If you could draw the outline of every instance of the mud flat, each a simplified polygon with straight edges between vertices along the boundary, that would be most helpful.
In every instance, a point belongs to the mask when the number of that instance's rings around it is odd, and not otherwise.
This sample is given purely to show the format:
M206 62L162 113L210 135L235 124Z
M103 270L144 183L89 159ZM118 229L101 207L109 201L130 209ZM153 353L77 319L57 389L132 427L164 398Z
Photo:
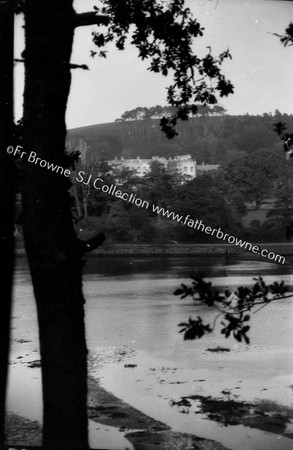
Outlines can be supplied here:
M168 425L145 414L120 399L102 387L96 377L100 368L111 361L124 360L128 355L125 349L114 349L107 351L103 350L98 354L90 355L89 362L89 370L94 372L95 377L90 376L88 380L88 408L90 447L96 449L127 450L171 449L178 450L196 449L205 450L226 450L224 446L212 440L200 438L192 434L174 432ZM6 437L7 449L22 445L23 450L27 446L41 447L42 433L40 403L32 409L33 413L28 410L26 415L26 405L19 405L16 398L10 402L9 412L6 417ZM11 371L15 377L21 377L23 390L29 385L29 398L40 396L40 359L34 359L36 352L29 353L26 351L11 362ZM13 410L20 410L22 414L16 414ZM38 420L32 420L35 415L39 415ZM22 342L28 345L30 342Z
M127 361L114 361L101 368L100 374L102 386L111 391L119 398L148 415L168 425L174 434L174 442L162 448L176 448L176 432L189 437L194 434L194 439L202 438L205 446L205 439L213 440L230 449L237 450L288 450L293 449L293 423L292 388L287 377L278 377L278 390L262 376L252 384L250 379L241 378L235 370L231 370L230 379L222 364L228 365L230 353L237 355L238 347L231 347L231 352L212 352L208 349L209 357L215 364L214 369L199 367L192 369L152 358L145 353L132 353ZM139 448L148 450L155 437L150 435L144 442L145 433L131 434L126 437L132 441L133 437L142 441ZM160 446L159 438L168 433L162 430L156 441ZM196 448L202 448L198 440L193 442ZM243 351L239 350L238 362ZM255 348L256 358L260 352ZM181 448L193 448L187 446Z

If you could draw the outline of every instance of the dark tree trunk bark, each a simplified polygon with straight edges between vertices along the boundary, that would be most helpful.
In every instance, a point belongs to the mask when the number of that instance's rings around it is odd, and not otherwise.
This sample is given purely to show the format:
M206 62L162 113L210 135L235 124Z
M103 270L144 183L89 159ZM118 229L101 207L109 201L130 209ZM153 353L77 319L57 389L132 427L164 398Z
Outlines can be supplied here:
M82 209L80 205L80 201L78 195L77 188L76 184L74 187L73 185L73 193L75 201L75 205L77 214L78 221L79 220L83 217L82 210Z
M29 162L30 151L34 152L43 160L57 164L65 168L67 164L65 153L65 114L71 79L69 65L74 31L72 23L68 18L74 16L71 0L27 0L25 8L26 30L24 109L24 149L27 153L23 161L22 175L23 213L23 232L37 307L42 365L44 414L43 435L43 449L88 449L87 424L87 354L84 321L84 300L82 292L82 255L79 242L74 231L71 216L71 198L68 192L70 185L69 179L42 167L31 157Z
M90 187L86 187L88 188L83 192L83 216L86 221L88 218L88 199L90 192Z
M11 302L12 296L12 282L14 262L14 239L13 235L14 227L14 202L15 174L13 157L7 154L6 150L9 145L13 145L13 28L13 9L11 0L0 3L0 204L1 208L0 235L0 258L1 262L0 271L1 301L0 330L1 328L0 355L0 447L3 448L4 444L5 402L9 348Z

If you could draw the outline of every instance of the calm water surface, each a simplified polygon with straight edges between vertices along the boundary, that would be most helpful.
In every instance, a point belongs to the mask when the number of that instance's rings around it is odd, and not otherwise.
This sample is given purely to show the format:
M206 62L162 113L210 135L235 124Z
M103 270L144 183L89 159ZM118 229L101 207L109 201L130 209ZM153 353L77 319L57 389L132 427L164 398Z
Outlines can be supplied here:
M144 370L149 370L150 365L172 365L186 378L188 391L172 388L177 396L190 394L195 380L203 377L210 382L201 388L202 394L218 396L221 390L232 386L241 380L243 384L240 397L247 400L258 398L269 399L292 407L292 387L293 359L292 355L293 341L293 302L289 299L274 303L252 316L250 333L251 345L247 346L224 338L218 331L196 342L184 342L178 331L178 323L186 320L190 316L201 315L206 322L213 320L214 312L205 306L195 307L190 298L182 300L172 294L182 281L187 282L189 274L201 274L218 286L232 288L239 285L251 285L253 276L262 275L267 282L284 280L292 289L293 281L290 268L264 261L250 261L234 257L158 258L131 257L103 258L90 256L85 268L84 281L87 338L89 350L95 351L125 346L133 350L141 369L141 391L137 391L138 385L134 372L125 374L121 367L111 366L102 373L102 384L114 393L145 412L154 416L157 411L153 411L155 398L159 397L159 385L154 382L149 386L144 385L146 378ZM19 339L30 340L28 351L38 347L35 308L29 274L25 260L19 258L15 280L15 303L14 310L12 355L16 358L19 351ZM255 450L260 448L283 449L291 448L286 440L281 446L269 446L263 435L249 435L250 441L234 446L219 429L211 435L212 425L205 431L202 425L202 435L221 441L232 448ZM170 410L166 399L166 405L162 410L159 418L172 426L176 423L179 431L194 432L192 422L176 420L165 412ZM224 354L209 353L205 349L218 345L229 347L232 352ZM165 399L170 397L170 389L165 394ZM149 389L148 397L142 389ZM251 438L255 439L255 446L251 445Z
M111 257L101 258L92 256L88 258L84 276L84 289L86 300L86 320L88 344L90 349L106 346L117 346L126 345L138 350L144 350L156 356L191 365L198 359L198 352L208 346L234 344L232 340L226 340L217 332L197 342L183 342L182 336L178 332L178 323L186 320L189 316L200 315L208 321L214 317L214 311L204 306L195 306L189 298L182 300L172 294L182 281L187 282L190 274L202 274L215 285L229 287L253 284L253 276L262 275L267 282L284 280L288 286L292 286L293 280L290 268L263 261L250 261L233 258L220 257L174 258ZM288 351L293 348L292 306L293 302L289 299L274 303L252 316L250 336L252 345L272 346ZM37 331L35 315L35 309L27 264L22 257L18 262L15 287L16 305L19 311L17 327L26 328L26 332L33 335L35 340ZM286 367L292 367L292 357L284 362Z

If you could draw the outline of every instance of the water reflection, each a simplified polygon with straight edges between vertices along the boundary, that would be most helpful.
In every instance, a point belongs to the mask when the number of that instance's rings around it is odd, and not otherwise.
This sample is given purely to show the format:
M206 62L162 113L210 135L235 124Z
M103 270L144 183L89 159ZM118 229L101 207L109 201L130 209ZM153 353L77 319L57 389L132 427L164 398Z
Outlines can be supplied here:
M290 265L282 265L263 260L258 261L252 260L248 260L236 255L237 256L208 256L186 257L139 257L133 256L125 257L121 256L115 257L106 257L88 256L84 272L87 274L99 274L107 277L137 274L146 274L151 275L155 273L157 277L174 278L187 277L191 274L197 273L209 277L223 277L247 274L256 275L260 274L276 275L293 273Z

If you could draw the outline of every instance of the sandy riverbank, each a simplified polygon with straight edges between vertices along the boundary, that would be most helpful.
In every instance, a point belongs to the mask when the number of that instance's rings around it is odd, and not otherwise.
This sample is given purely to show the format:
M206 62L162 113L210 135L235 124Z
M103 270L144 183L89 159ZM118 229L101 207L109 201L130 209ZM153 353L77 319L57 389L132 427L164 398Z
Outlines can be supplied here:
M205 349L203 353L206 361L210 360L207 368L199 362L199 366L193 369L186 366L152 358L143 351L130 354L126 364L122 361L109 363L100 369L101 385L128 403L147 414L162 421L174 431L194 433L202 438L214 439L225 447L236 450L288 450L293 448L293 418L291 377L283 375L274 380L262 376L256 377L252 366L251 374L247 371L241 375L234 366L247 359L247 351L251 353L251 358L256 361L261 357L258 346L243 347L234 344L225 352L211 352ZM263 348L262 352L265 359L271 354L272 350ZM210 364L214 365L213 371L210 370Z
M89 377L89 407L88 412L89 418L98 424L110 425L117 428L125 433L126 438L129 442L123 447L120 446L116 448L128 450L134 449L141 450L150 450L155 448L157 450L169 449L180 450L197 449L206 450L225 450L224 446L211 440L203 439L189 434L172 432L170 428L161 422L155 420L132 407L105 390L93 379ZM12 446L33 446L37 447L41 446L42 428L39 422L30 420L12 413L8 413L6 421L7 445ZM101 441L102 446L96 447L100 449L105 448ZM139 431L130 431L134 429Z
M267 449L288 449L293 447L293 439L292 426L293 412L291 408L266 399L266 388L263 389L263 398L253 401L244 400L241 394L241 381L228 392L221 391L221 381L210 383L201 370L199 379L191 379L195 374L181 368L164 366L126 347L102 349L89 355L89 378L88 411L91 449L132 450L186 450L190 449L215 450L238 448L228 444L241 439L241 433L247 433L251 441L250 449L256 448L258 440ZM40 399L38 405L32 405L30 411L25 412L25 397L19 399L24 405L17 404L17 397L10 404L10 411L7 416L7 441L8 445L41 446ZM28 391L29 398L40 397L40 366L35 352L27 352L28 342L22 342L23 352L11 361L11 372L14 378L21 377L21 387L19 392ZM224 446L223 437L228 431L229 437ZM196 434L186 432L193 428ZM215 440L204 437L206 433ZM217 352L210 354L217 359ZM292 391L292 386L287 387Z
M103 350L99 353L90 354L89 361L89 372L93 375L88 378L88 408L90 443L91 448L100 449L123 450L149 450L153 449L160 450L166 449L183 450L191 449L212 450L225 450L224 446L212 440L200 438L192 434L173 431L168 425L147 415L123 401L102 387L97 376L100 369L108 364L126 360L131 352L124 349ZM25 401L24 397L19 400L24 401L24 405L17 404L17 397L10 402L10 410L7 414L6 426L7 446L41 446L41 423L40 398L39 404L35 404L30 411L25 412ZM28 386L30 399L40 395L40 365L38 359L34 359L36 352L27 353L27 349L24 348L24 352L11 361L12 384L9 389L11 390L16 379L20 376L22 384L20 390L24 396ZM24 345L30 344L23 341ZM32 420L38 416L38 420Z

